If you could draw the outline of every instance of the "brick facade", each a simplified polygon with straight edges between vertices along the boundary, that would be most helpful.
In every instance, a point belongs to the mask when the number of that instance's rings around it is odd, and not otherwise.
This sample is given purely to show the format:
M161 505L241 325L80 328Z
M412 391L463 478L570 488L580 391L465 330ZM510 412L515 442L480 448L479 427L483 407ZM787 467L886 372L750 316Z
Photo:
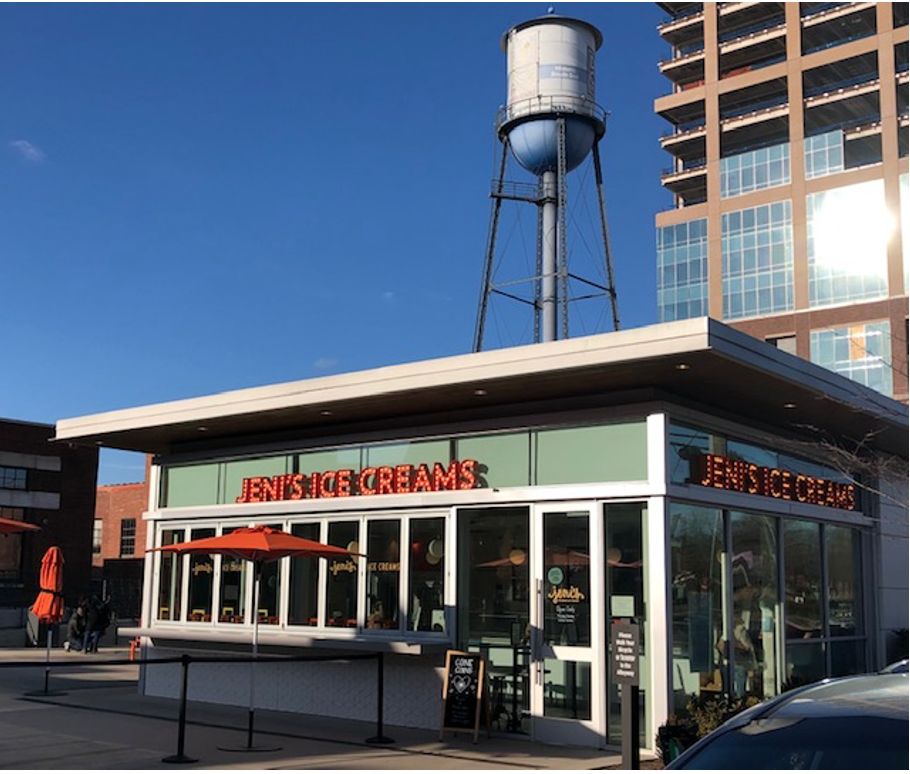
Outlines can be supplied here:
M146 541L146 523L141 516L148 509L150 457L146 463L146 473L144 482L113 485L102 485L97 487L95 514L95 521L101 521L101 551L93 553L92 566L101 568L106 560L114 559L143 558ZM135 520L134 549L132 553L121 553L121 539L123 532L123 521L129 519Z

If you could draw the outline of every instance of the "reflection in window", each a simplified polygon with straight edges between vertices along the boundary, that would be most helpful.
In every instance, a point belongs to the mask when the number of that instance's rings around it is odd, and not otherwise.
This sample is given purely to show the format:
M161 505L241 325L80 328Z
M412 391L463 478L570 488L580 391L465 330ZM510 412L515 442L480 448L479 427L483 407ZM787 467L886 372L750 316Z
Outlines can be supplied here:
M723 319L735 319L790 310L794 307L792 225L791 203L788 200L722 214Z
M828 525L825 529L825 542L827 555L829 632L831 637L852 636L863 631L861 598L860 549L859 533L849 528Z
M822 307L863 300L887 297L887 244L894 225L885 205L884 181L879 179L807 195L807 240L809 267L809 299L811 307Z
M681 712L690 698L706 694L720 697L725 689L718 646L726 639L724 617L722 612L725 545L722 516L719 510L672 503L670 513L671 574L672 594L672 643L674 712Z
M819 638L823 634L822 611L820 526L814 522L791 520L784 521L785 583L785 632L787 640Z
M491 681L491 716L495 726L513 731L528 730L525 712L529 709L528 670L530 655L530 622L529 513L526 507L509 508L459 509L458 514L458 644L461 649L479 651L488 659Z
M400 521L396 519L370 521L367 526L366 627L370 629L399 629L399 593L401 569L400 554Z
M703 316L707 313L708 262L707 219L697 219L689 222L657 229L658 312L659 322L666 322Z
M318 601L319 593L318 580L320 559L311 557L295 557L290 560L289 606L288 617L288 624L293 625L314 626L318 625ZM290 532L295 536L319 542L320 536L320 526L317 522L308 524L293 524Z
M189 581L188 612L187 621L210 622L212 618L212 605L215 556L208 554L189 554ZM216 536L214 528L192 529L190 540L197 540Z
M731 558L733 625L730 651L733 668L733 695L737 698L751 696L763 700L777 694L777 623L779 619L777 572L777 545L774 520L768 517L735 512L730 514L732 534L732 554Z
M544 671L546 678L544 689L544 717L566 718L580 720L590 720L592 702L591 663L551 659L544 659Z
M445 518L431 518L429 519L411 519L410 524L410 562L408 596L409 600L409 614L408 629L414 631L425 631L444 632L446 628L444 598L444 585L446 556L445 543Z
M159 560L158 621L179 621L181 617L182 582L184 558L170 553L160 553ZM162 531L161 546L177 544L185 539L183 529L177 530L166 530Z
M888 396L893 396L893 383L890 321L881 321L824 330L815 330L810 332L810 357L811 361Z
M353 558L328 560L326 583L326 627L354 628L357 624L357 561ZM334 522L329 524L328 533L328 544L345 548L359 553L359 522Z

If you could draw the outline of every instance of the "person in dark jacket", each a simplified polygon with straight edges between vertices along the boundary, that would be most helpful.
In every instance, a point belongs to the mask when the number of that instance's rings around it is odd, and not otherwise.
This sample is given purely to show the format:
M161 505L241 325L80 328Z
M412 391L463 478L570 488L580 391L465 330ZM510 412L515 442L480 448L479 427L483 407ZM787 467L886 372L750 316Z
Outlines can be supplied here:
M85 599L81 599L71 615L67 625L66 639L63 645L66 651L74 650L79 652L83 648L86 625Z
M110 623L110 616L108 604L94 595L88 605L86 616L86 626L84 636L84 653L98 652L98 643Z

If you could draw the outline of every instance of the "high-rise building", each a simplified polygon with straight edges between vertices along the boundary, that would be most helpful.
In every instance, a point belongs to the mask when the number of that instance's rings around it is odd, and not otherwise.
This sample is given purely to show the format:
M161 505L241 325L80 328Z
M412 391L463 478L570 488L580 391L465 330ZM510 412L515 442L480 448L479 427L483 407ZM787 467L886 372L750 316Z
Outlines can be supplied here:
M657 29L672 51L658 66L670 83L670 93L655 100L655 111L670 124L660 141L673 162L660 181L673 197L673 206L657 214L658 310L660 322L708 315L905 402L908 398L907 327L908 266L903 257L901 222L908 232L908 5L904 3L807 3L723 2L715 3L658 3L667 16Z

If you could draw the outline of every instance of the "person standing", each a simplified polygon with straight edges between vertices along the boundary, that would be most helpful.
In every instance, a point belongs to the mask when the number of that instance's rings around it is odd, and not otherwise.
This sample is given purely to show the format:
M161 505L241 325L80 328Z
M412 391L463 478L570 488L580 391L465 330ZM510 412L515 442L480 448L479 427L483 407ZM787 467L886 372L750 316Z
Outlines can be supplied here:
M98 645L101 637L106 630L110 622L109 608L107 602L101 600L94 595L89 603L86 615L86 624L83 649L85 653L98 652Z
M73 611L68 622L66 639L63 644L64 650L69 651L73 650L77 651L82 650L84 643L84 639L86 627L86 601L83 597L79 602L77 606Z

